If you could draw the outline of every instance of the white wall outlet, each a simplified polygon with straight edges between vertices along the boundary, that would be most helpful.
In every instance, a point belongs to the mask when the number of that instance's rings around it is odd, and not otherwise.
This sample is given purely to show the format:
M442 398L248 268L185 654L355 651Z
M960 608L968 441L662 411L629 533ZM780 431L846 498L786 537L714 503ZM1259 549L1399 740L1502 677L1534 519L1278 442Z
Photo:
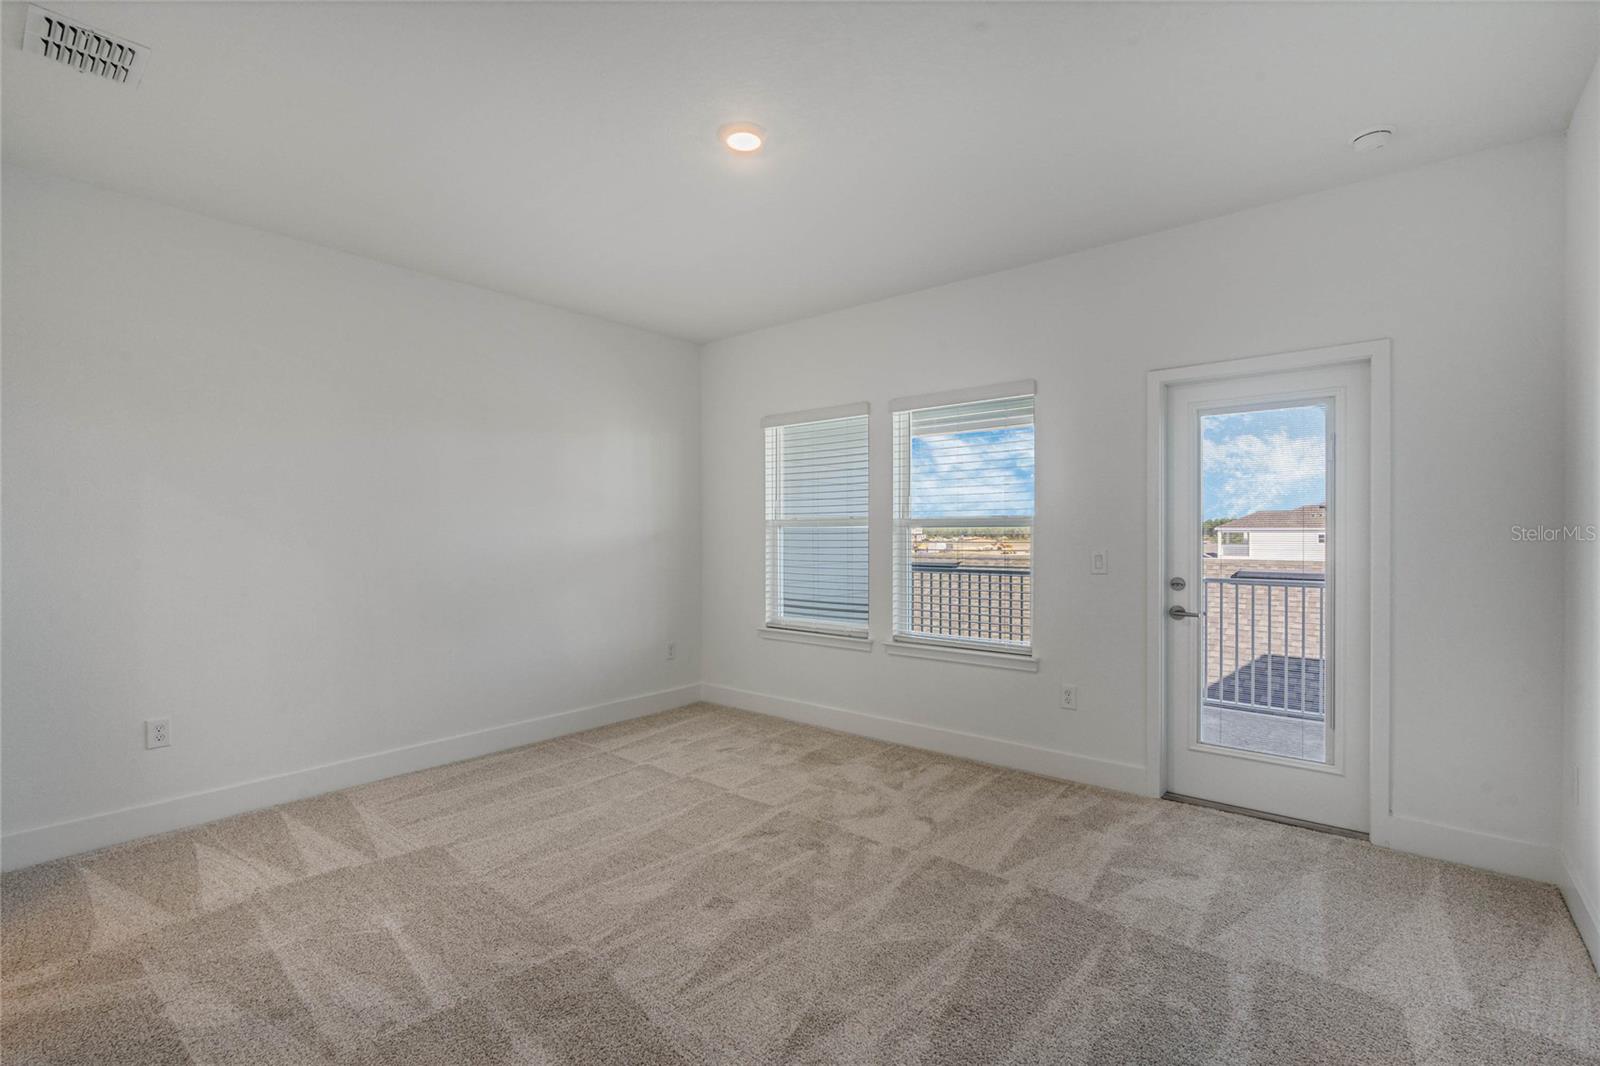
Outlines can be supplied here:
M1078 698L1077 687L1074 685L1062 685L1060 706L1064 709L1075 710L1078 708Z
M1091 573L1097 575L1109 574L1109 566L1108 551L1104 549L1096 549L1091 552Z
M145 720L145 745L146 749L164 748L170 745L170 719L166 718Z
M668 642L666 645L666 659L669 661L675 660L676 656L676 642Z

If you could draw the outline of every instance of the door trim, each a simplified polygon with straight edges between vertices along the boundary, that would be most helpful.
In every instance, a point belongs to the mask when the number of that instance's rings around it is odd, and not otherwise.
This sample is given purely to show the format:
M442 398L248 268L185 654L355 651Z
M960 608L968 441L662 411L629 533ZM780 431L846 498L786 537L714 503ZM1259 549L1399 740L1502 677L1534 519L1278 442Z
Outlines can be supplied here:
M1391 672L1392 606L1391 602L1392 394L1391 340L1385 338L1341 345L1153 370L1147 374L1146 747L1146 794L1162 796L1167 784L1166 743L1166 595L1161 581L1167 549L1164 513L1167 496L1165 399L1169 387L1245 376L1357 363L1369 365L1370 411L1370 553L1369 834L1373 844L1390 844L1392 811L1391 764Z

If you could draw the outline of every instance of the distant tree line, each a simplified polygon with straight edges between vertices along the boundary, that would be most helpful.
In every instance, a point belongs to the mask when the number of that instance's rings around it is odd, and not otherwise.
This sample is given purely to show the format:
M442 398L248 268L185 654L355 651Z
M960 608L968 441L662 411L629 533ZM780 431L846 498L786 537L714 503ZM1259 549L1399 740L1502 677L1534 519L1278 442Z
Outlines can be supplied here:
M937 527L918 527L926 539L951 539L961 537L982 537L995 539L1016 538L1029 536L1030 530L1022 528L978 527L959 527L939 526Z

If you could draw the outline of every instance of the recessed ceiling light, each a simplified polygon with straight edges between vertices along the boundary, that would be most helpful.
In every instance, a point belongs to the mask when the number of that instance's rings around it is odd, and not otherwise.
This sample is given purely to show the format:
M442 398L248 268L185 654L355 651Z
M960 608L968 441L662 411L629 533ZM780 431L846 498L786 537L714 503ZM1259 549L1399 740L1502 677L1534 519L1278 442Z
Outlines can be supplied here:
M1353 137L1350 143L1353 149L1358 152L1366 152L1381 148L1388 144L1394 132L1393 127L1377 127L1360 132Z
M760 126L750 123L735 123L723 126L719 131L719 139L730 150L738 154L752 154L759 151L764 143L764 132Z

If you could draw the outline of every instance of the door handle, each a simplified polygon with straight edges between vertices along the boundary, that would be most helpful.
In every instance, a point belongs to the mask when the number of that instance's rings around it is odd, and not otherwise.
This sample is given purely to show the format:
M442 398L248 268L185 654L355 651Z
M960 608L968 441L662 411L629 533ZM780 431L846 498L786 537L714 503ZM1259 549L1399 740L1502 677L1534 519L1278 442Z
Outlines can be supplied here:
M1199 613L1189 611L1180 605L1173 605L1168 609L1167 613L1169 617L1175 620L1182 620L1202 617Z

